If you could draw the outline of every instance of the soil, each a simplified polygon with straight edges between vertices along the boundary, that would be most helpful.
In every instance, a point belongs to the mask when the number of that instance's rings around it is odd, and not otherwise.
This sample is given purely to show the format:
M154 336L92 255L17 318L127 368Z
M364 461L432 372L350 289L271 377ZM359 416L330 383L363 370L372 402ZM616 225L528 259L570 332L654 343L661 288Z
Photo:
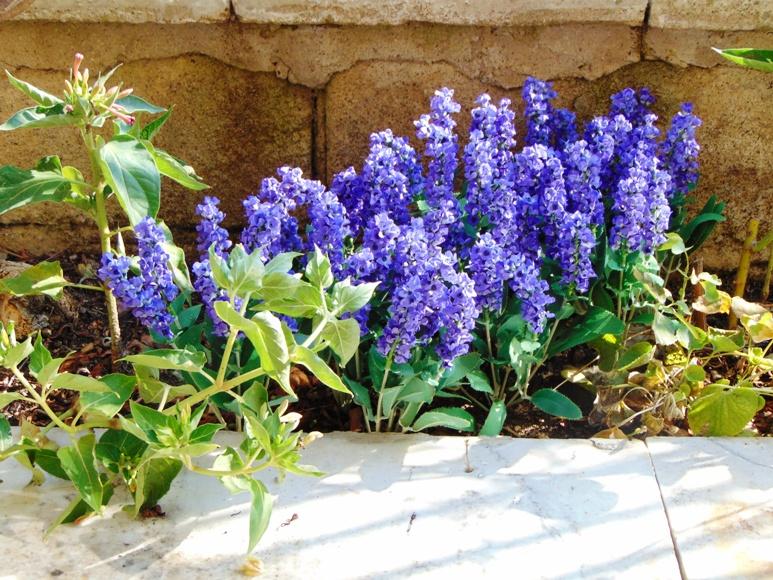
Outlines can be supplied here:
M63 366L63 370L98 377L111 372L109 339L104 302L101 293L80 289L67 289L78 306L76 317L70 317L52 305L39 318L43 323L40 329L45 343L55 358L69 355ZM290 407L303 416L300 427L303 431L365 431L361 409L343 405L334 392L320 384L316 378L294 368L290 380L300 399ZM504 434L522 438L589 438L603 430L605 426L591 424L587 418L575 421L558 418L542 412L529 403L524 402L513 406L504 428ZM60 260L67 279L88 284L97 283L93 276L98 264L89 256L70 255L48 258ZM560 370L567 365L581 366L590 354L580 347L547 366L534 378L539 387L552 387L561 382ZM124 349L131 354L152 345L152 339L130 314L121 315ZM49 419L36 405L16 400L3 410L13 426L23 419L44 426ZM754 428L760 435L773 436L773 398L769 400L753 421ZM562 392L577 402L586 417L593 405L593 395L578 386L568 385L561 388ZM56 391L49 398L49 404L56 412L63 412L76 403L77 393L70 391ZM0 392L20 390L20 385L8 370L0 369ZM480 425L485 419L485 411L471 404L466 407ZM452 431L436 429L433 434L458 434ZM678 424L680 433L685 434L686 425ZM205 416L204 421L216 421L215 417ZM228 421L234 418L225 412L223 417ZM33 263L22 255L21 260ZM116 371L130 371L117 367Z

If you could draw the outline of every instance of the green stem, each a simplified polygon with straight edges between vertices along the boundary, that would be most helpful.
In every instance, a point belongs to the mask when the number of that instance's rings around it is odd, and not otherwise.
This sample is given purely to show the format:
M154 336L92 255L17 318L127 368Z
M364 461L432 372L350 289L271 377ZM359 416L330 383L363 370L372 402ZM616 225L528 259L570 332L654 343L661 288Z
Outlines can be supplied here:
M498 399L501 395L497 375L496 367L493 360L494 358L490 329L490 321L489 314L487 311L484 321L486 340L489 356L490 367L495 395Z
M104 191L105 183L103 179L98 157L98 152L91 133L83 129L81 133L89 155L91 166L94 193L95 211L94 217L98 227L100 239L101 250L102 254L111 253L111 233L107 215ZM106 286L104 290L108 316L108 322L111 339L111 351L113 364L121 357L121 332L118 314L117 302L111 290Z
M72 425L68 425L62 421L58 415L53 411L47 403L45 397L40 395L16 366L15 366L10 369L14 375L25 388L29 394L34 400L57 426L69 433L73 433L75 430Z
M382 410L383 398L384 392L393 361L396 344L390 350L387 357L385 367L378 398L375 421L375 432L381 432Z
M97 286L85 284L73 283L68 283L66 287L85 289L94 291L105 292L105 288Z

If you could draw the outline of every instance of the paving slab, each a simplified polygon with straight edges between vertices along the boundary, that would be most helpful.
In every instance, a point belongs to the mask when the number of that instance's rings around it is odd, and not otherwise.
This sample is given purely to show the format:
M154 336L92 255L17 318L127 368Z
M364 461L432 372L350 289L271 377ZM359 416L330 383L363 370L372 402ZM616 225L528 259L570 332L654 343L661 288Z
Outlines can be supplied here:
M678 566L647 448L642 442L489 439L411 435L373 435L332 433L311 445L303 459L328 473L320 479L289 476L279 485L271 476L263 480L279 497L272 522L255 554L264 562L263 578L314 579L470 578L476 575L491 578L679 578ZM0 577L5 578L138 578L237 578L247 541L248 496L230 496L215 479L185 473L162 502L165 517L137 522L114 508L104 518L58 529L44 543L41 532L74 495L64 483L49 480L40 488L25 487L29 476L14 461L0 463ZM234 443L233 434L223 434L220 443Z
M649 438L647 442L653 461L674 536L686 576L691 579L743 578L754 579L773 578L773 440L762 438Z

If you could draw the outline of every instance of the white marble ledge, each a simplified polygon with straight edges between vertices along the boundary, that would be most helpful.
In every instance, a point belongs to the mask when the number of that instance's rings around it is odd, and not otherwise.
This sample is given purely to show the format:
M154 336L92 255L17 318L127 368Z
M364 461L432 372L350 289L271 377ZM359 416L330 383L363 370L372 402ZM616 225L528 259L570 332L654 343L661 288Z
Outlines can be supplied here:
M265 578L363 579L488 577L507 578L520 569L525 576L557 578L679 578L679 572L649 455L644 443L495 439L332 433L307 449L303 459L327 473L321 480L289 476L282 485L267 477L266 484L279 497L270 528L255 554L263 560ZM114 509L103 519L60 529L44 544L41 531L73 495L64 482L49 481L41 488L24 488L28 475L14 462L0 463L0 544L4 549L2 572L10 578L28 578L29 553L36 554L35 568L42 578L53 572L67 578L234 578L244 559L248 522L248 496L230 496L214 479L184 473L161 504L167 517L137 522ZM225 434L219 441L233 443L233 434Z

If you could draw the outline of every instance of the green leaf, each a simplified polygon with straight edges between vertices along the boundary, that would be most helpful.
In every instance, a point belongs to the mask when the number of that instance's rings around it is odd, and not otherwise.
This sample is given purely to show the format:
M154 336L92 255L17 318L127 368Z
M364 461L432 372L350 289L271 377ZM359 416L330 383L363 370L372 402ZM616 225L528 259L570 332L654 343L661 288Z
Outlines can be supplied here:
M51 449L36 449L34 455L34 463L47 473L61 479L69 480L69 477L62 467L61 462L56 452Z
M620 354L615 367L618 371L628 371L647 364L653 358L655 350L653 345L645 341L641 341L628 348Z
M136 365L141 365L150 368L168 370L180 370L188 372L200 372L205 366L207 362L206 353L198 351L175 349L157 349L153 350L148 350L136 355L131 355L120 359Z
M41 333L38 333L35 339L33 352L30 356L29 367L30 372L35 376L49 363L53 360L50 351L45 346L42 341Z
M0 411L13 402L17 400L21 400L25 398L24 396L17 392L0 392Z
M688 423L694 434L702 436L734 436L739 434L765 404L764 398L751 388L745 387L727 387L723 385L710 385L704 389L700 396L690 405L688 416Z
M435 389L429 383L417 376L413 376L402 388L397 399L401 402L412 403L431 403L435 394Z
M441 379L440 384L441 388L456 385L466 376L472 371L479 369L482 360L479 354L472 352L458 357L453 360L450 368L445 371Z
M296 252L285 252L275 255L270 261L265 264L265 270L266 274L277 273L288 273L293 267L293 263L296 258L303 254Z
M481 427L480 436L490 436L492 437L500 435L507 415L507 409L504 401L495 401L492 405L482 428Z
M324 255L318 247L315 247L314 253L309 258L305 271L306 277L311 284L317 287L326 288L333 284L334 279L329 259Z
M606 334L620 335L624 330L626 325L612 313L596 306L592 306L584 317L580 319L559 337L554 340L548 348L548 355L552 356L576 346L590 342Z
M133 464L138 463L140 458L147 448L147 444L127 431L115 429L108 429L101 436L95 447L95 458L116 474L119 470L119 466L126 463Z
M133 509L135 517L144 509L151 508L158 504L159 500L168 492L174 479L179 473L183 465L180 460L169 458L155 458L143 462L137 471L136 480L136 490L134 494L135 503Z
M3 452L10 448L13 444L13 438L10 424L7 418L0 412L0 452Z
M308 369L320 381L331 389L351 395L351 393L338 375L315 353L311 350L298 344L293 350L292 355L292 359L294 363L300 364Z
M182 163L163 150L155 149L148 140L144 144L153 157L157 168L160 174L168 177L188 189L199 191L210 188L209 186L200 181L193 168Z
M30 336L26 340L11 347L6 351L3 357L3 365L7 368L11 368L20 364L33 352L34 348Z
M275 498L268 491L266 487L261 481L249 478L249 485L252 496L252 500L250 514L248 553L252 552L267 529L270 520Z
M88 376L69 373L63 373L55 376L51 384L54 388L71 390L80 392L105 393L110 392L109 388L101 381Z
M141 129L140 134L140 139L150 141L155 137L158 132L168 120L172 113L173 108L171 105L169 109L160 116L150 122Z
M138 112L143 112L153 114L165 113L166 109L154 105L139 97L132 94L117 100L116 103L125 109L130 114Z
M467 379L471 388L476 391L491 394L493 391L486 373L479 369L475 369L467 372Z
M104 489L95 465L95 458L94 454L95 440L94 435L90 433L77 440L73 446L61 448L56 452L63 469L78 491L82 499L96 512L101 509Z
M90 514L94 513L94 510L82 499L79 497L73 500L49 527L45 531L44 537L46 537L51 533L60 525L74 522ZM102 506L107 505L113 494L113 486L107 482L103 488L102 501Z
M547 389L543 388L535 392L531 397L531 402L538 408L544 412L554 416L575 420L582 418L582 413L579 407L565 395L551 389Z
M34 203L46 201L62 201L69 194L71 181L56 171L23 170L12 166L2 166L0 170L0 214Z
M722 49L714 48L712 49L728 60L744 67L769 73L773 71L773 50L769 50L749 48L742 48Z
M269 312L259 312L249 319L236 312L230 304L223 301L215 302L215 308L217 315L234 329L242 331L255 348L260 358L261 368L272 378L277 381L288 394L295 396L289 384L290 356L287 341L278 318Z
M658 251L669 251L674 255L680 255L686 253L687 251L684 241L678 233L674 232L668 232L666 235L667 240L658 247Z
M344 313L355 312L364 307L370 300L379 283L365 283L356 285L352 285L348 279L335 285L332 292L333 304L334 311L336 315Z
M114 193L132 225L136 226L144 217L156 217L160 204L160 175L153 158L141 142L128 135L119 135L101 147L99 151L103 175Z
M210 423L199 426L190 433L189 444L209 443L217 432L223 428L223 425L216 423Z
M675 344L678 339L677 332L681 326L679 322L671 319L662 314L659 310L655 310L654 316L652 324L652 328L657 344L667 346Z
M111 419L123 406L133 392L136 384L136 377L120 374L109 374L100 379L110 389L107 393L85 392L81 393L79 400L79 405L83 413L87 415L93 414L97 414Z
M82 119L77 116L63 113L62 104L49 107L32 107L23 109L17 112L13 115L4 123L0 125L0 131L11 131L19 129L46 128L52 127L73 126L81 123Z
M44 91L25 81L15 78L7 69L5 72L11 85L20 91L38 104L43 107L51 107L63 103L61 99Z
M262 279L259 295L266 301L285 300L294 296L297 290L303 283L299 278L290 274L277 272L272 272L265 275Z
M68 285L59 262L48 262L44 261L28 268L12 278L7 278L0 281L0 291L16 296L46 295L56 299L61 298L63 288Z
M684 371L684 378L688 381L693 382L697 382L704 381L706 377L706 373L702 366L696 365L689 365Z
M439 427L443 427L460 431L472 431L474 428L474 418L466 411L460 408L446 407L431 410L424 413L413 423L411 430L416 431L420 431L428 428Z
M64 361L66 357L60 357L53 359L43 366L41 370L35 374L38 381L41 385L49 385L56 376L58 376L58 372L59 368Z
M172 424L172 418L156 410L131 401L130 404L131 416L134 422L150 441L158 442L157 433L166 431L170 429Z
M366 420L373 419L374 415L370 398L370 391L360 383L345 376L344 375L343 380L352 393L355 404L359 405L365 409L367 415Z
M358 322L353 318L330 321L325 327L320 335L322 339L326 340L331 348L339 357L341 366L346 365L356 352L360 343L360 327Z

